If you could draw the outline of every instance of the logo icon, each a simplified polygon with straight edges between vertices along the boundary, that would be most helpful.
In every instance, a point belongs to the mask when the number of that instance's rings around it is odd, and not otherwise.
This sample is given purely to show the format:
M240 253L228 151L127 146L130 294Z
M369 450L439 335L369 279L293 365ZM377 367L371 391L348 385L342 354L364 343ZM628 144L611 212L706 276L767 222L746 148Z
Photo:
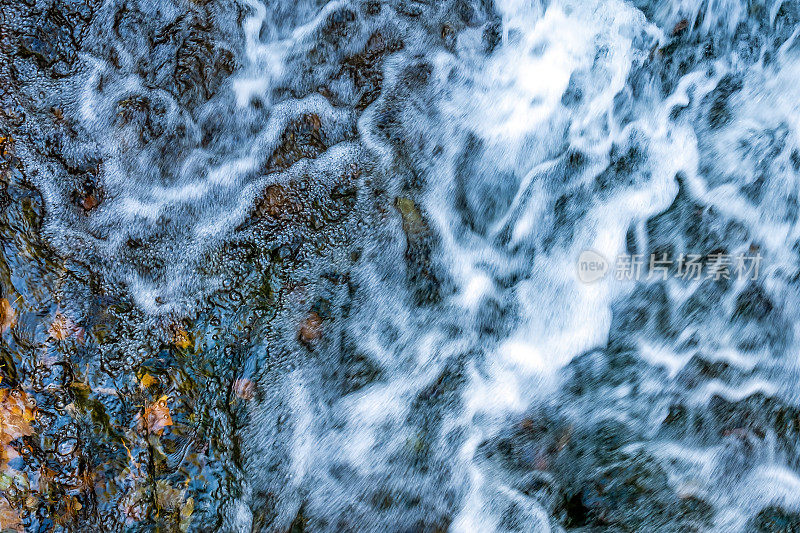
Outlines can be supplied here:
M609 262L600 254L592 250L583 250L579 256L577 265L578 269L578 279L584 283L591 283L599 280L606 276L609 270Z

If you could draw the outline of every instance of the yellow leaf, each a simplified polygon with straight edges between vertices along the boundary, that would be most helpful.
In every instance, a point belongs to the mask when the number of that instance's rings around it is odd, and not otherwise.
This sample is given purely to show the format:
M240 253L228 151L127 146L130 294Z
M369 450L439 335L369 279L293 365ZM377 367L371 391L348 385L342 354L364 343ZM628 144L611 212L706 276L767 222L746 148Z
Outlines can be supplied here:
M155 503L158 511L164 511L170 513L177 513L179 517L179 529L184 532L187 531L194 508L194 501L191 497L185 500L186 494L186 490L182 490L172 486L165 480L158 480L156 483L155 492L156 496Z
M184 491L173 487L165 480L158 480L156 483L156 504L158 509L169 510L173 510L178 509L182 506L183 502Z
M397 197L395 206L401 215L403 228L406 234L410 236L418 235L426 231L427 226L423 217L419 209L412 199L404 197Z
M145 373L140 380L141 388L145 389L150 387L159 382L157 379L148 373Z

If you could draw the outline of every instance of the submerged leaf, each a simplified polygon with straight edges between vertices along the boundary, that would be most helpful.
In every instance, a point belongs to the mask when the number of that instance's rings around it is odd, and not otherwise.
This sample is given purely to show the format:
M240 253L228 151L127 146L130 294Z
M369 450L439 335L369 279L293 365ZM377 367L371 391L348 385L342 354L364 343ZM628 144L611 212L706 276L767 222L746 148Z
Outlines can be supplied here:
M311 312L301 325L299 334L302 341L306 342L310 342L319 338L322 334L322 319L317 312Z
M181 531L183 532L187 531L189 526L191 522L191 518L194 508L194 499L190 497L183 506L180 511L180 522L179 526Z
M16 323L16 312L8 300L4 298L0 298L0 333L4 332L9 329L14 327Z
M239 378L234 381L233 387L233 391L236 395L238 397L245 400L250 400L254 397L255 387L254 383L250 379L244 378Z
M193 342L190 336L187 331L181 328L177 328L174 332L173 337L173 342L176 347L180 349L187 349L193 346Z
M191 521L191 517L194 509L194 499L190 497L186 498L187 492L184 488L183 490L173 487L167 480L157 480L155 488L155 503L158 513L165 512L178 519L178 526L180 531L187 531Z
M155 402L145 407L144 412L138 416L138 425L140 429L150 433L160 435L165 427L172 426L173 422L171 416L168 405L168 396L164 395Z
M58 341L62 341L67 338L70 334L76 330L75 324L61 312L57 312L48 329L49 337Z
M158 380L149 373L145 373L140 380L141 388L145 389L150 387L158 383Z
M0 442L0 471L4 471L7 467L8 463L20 457L19 453L11 446L7 444Z
M166 480L158 480L156 483L156 504L158 509L163 510L172 510L181 508L183 503L183 498L184 492L171 486Z
M20 532L24 532L24 530L18 512L13 508L5 497L0 496L0 530L4 531L9 530Z
M0 389L0 444L8 444L19 437L33 435L33 430L31 423L35 418L36 413L34 404L22 390Z

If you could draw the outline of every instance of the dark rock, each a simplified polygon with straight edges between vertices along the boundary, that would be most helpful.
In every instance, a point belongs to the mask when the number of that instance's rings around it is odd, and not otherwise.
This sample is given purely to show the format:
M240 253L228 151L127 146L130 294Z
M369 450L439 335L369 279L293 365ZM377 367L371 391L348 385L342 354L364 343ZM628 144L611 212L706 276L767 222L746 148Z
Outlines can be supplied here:
M434 271L431 254L433 250L432 233L422 214L411 198L403 197L398 197L394 205L401 214L403 229L406 235L407 245L405 257L407 266L407 275L417 303L434 303L440 299L440 282Z
M768 506L761 510L751 521L749 525L752 531L760 533L800 533L800 513L790 512L778 506Z

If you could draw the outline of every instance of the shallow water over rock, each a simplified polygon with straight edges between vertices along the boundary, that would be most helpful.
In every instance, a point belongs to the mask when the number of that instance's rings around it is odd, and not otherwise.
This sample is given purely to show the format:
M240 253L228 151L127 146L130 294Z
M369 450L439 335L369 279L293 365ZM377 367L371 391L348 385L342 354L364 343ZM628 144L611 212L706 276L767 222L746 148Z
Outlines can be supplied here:
M787 532L800 529L800 415L797 354L800 139L800 3L781 0L638 1L598 0L299 1L0 1L0 457L0 528L21 531L239 531L314 532L652 531Z

